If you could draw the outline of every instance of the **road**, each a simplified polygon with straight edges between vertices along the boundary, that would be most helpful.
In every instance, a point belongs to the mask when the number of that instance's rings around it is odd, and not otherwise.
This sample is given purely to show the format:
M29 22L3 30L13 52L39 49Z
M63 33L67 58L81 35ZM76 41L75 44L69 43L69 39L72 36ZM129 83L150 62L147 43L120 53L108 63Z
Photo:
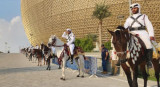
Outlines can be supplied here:
M98 71L97 74L98 78L89 78L89 74L85 74L85 78L78 78L76 77L77 73L77 71L69 69L66 70L66 81L62 81L60 80L61 74L61 70L59 70L57 65L52 64L50 72L46 70L46 66L37 66L37 63L34 63L30 61L22 54L0 54L0 87L129 87L127 81L126 82L126 77L117 76L101 75ZM152 81L149 81L148 84L149 86L147 87L156 87L156 82ZM141 79L138 80L139 84L139 87L143 87L143 80Z

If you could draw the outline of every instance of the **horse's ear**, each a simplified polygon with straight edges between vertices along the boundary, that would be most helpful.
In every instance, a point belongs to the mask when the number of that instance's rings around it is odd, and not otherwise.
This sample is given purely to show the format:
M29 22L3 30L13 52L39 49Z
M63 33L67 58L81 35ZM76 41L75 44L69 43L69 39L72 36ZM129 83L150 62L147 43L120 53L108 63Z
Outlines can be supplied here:
M107 29L109 33L113 36L114 34L114 32Z

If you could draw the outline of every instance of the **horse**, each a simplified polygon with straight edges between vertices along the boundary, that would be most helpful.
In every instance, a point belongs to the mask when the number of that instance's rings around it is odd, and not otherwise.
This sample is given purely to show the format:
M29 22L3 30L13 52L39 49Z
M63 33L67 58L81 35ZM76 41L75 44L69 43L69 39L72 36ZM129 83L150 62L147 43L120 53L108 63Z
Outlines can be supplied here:
M23 54L27 53L26 52L26 49L24 48L19 51Z
M144 42L137 36L139 35L134 35L129 33L128 29L124 29L124 28L122 29L118 29L114 32L113 32L109 30L108 30L110 34L111 34L113 38L111 42L112 42L116 51L117 55L119 58L121 62L121 65L127 77L128 83L130 87L138 87L137 76L138 78L138 66L140 66L140 69L142 72L143 77L144 81L144 87L147 87L147 83L148 77L149 75L147 73L145 65L146 67L146 54L145 56L146 52L145 50L146 48ZM159 87L159 73L160 67L159 69L160 65L157 62L158 60L153 59L152 63L153 63L158 86ZM137 40L136 41L138 42L134 42L134 44L133 45L133 41ZM133 74L133 79L132 77ZM128 56L129 55L131 56Z
M54 46L57 53L57 57L58 57L59 64L61 64L62 68L62 77L60 79L64 81L65 79L65 72L66 62L69 58L70 54L69 55L69 50L68 46L57 37L54 35L55 36L51 36L49 40L49 44L50 42L52 46ZM78 52L77 56L74 56L77 66L78 64L78 69L79 73L78 73L77 77L82 77L83 79L84 75L84 55L81 51L81 49L78 49L77 52ZM79 58L79 62L78 60Z
M32 53L38 60L38 66L42 66L42 59L43 53L42 55L42 50L38 49L34 49L33 48Z
M56 56L57 55L52 53L52 49L45 45L46 44L41 44L41 48L44 55L44 58L47 59L43 61L46 61L47 66L46 70L50 70L51 68L50 64L51 60L50 62L51 58L55 58ZM59 64L59 68L60 70L60 66Z
M44 52L48 51L49 49L46 45L42 44L40 46L41 51L42 49L42 53L44 56ZM47 57L43 56L43 60L44 60L44 65L47 65L46 58Z

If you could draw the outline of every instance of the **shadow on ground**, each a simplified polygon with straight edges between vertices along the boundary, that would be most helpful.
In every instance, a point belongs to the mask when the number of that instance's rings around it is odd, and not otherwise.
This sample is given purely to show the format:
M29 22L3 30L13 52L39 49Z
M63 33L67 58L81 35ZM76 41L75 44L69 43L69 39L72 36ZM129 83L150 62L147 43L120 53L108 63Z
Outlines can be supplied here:
M29 67L15 68L10 68L4 69L0 69L0 75L3 74L7 74L16 73L29 72L42 71L46 71L46 66L42 66L38 67ZM51 70L58 70L58 67L52 66Z

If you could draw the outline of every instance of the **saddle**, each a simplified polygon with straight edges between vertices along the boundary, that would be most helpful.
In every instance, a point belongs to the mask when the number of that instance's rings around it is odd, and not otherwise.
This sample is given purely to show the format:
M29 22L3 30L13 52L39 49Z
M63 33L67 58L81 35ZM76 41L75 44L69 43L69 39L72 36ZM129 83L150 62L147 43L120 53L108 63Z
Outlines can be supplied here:
M75 58L79 57L77 56L81 54L82 55L84 55L84 51L80 48L81 47L75 46L74 51L74 58ZM71 53L69 47L70 46L64 45L64 48L67 53L68 56L71 56Z
M129 42L128 45L128 49L130 53L128 54L130 54L128 58L132 58L132 62L135 63L136 60L137 62L137 58L140 56L139 52L142 52L142 55L145 55L146 49L146 47L144 43L139 37L140 36L131 34L131 36L129 37L131 37Z

